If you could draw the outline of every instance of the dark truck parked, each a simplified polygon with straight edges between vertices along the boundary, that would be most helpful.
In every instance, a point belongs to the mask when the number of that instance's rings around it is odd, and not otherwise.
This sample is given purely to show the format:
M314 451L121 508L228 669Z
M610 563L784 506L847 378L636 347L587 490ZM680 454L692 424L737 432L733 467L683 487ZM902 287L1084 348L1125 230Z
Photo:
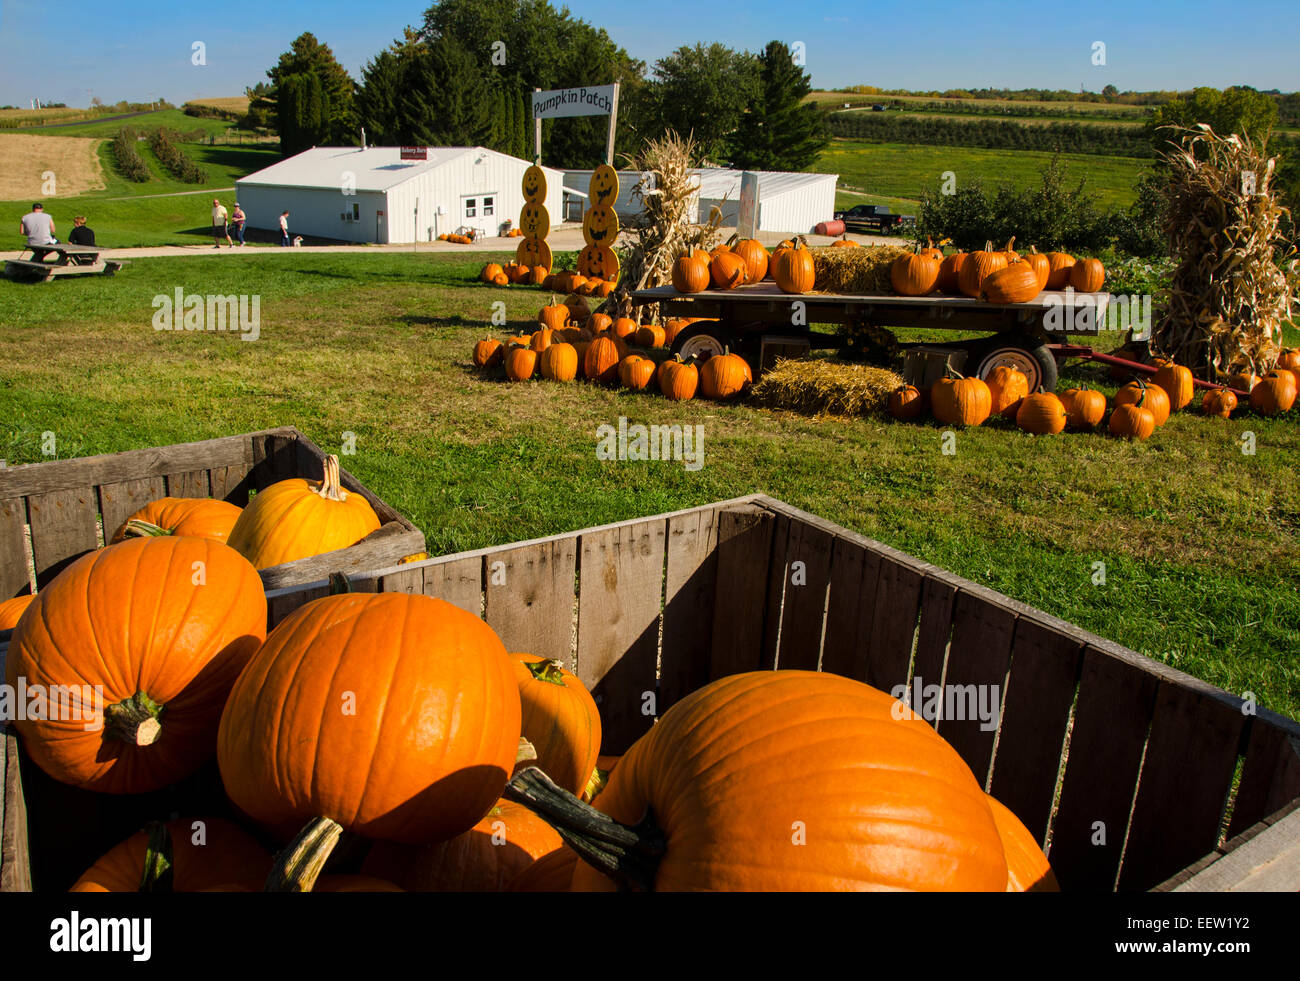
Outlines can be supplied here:
M833 218L844 221L846 231L859 232L877 232L887 234L898 232L915 223L915 216L894 214L887 206L862 204L845 211L836 212Z

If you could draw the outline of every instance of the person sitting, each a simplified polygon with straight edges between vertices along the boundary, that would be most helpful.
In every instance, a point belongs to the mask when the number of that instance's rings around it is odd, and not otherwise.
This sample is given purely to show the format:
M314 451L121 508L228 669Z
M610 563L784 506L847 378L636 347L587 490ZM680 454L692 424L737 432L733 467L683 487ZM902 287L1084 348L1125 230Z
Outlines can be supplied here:
M96 247L94 232L86 226L86 216L74 216L74 227L69 234L68 243L88 247Z
M34 261L40 262L53 250L41 248L41 246L59 244L54 236L55 224L52 217L44 212L43 205L38 202L33 204L31 212L23 217L20 222L20 233L26 236L28 248L33 252Z

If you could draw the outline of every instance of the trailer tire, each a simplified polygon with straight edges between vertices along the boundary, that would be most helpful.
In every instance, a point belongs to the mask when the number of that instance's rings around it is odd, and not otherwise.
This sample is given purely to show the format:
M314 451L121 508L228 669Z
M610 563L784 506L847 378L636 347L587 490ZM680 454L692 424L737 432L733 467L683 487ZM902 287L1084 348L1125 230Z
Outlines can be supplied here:
M1040 383L1044 392L1054 392L1058 382L1058 372L1056 360L1047 345L1037 338L1022 334L1004 333L977 343L971 351L970 363L975 365L974 376L985 380L996 366L1003 364L1016 368L1027 376L1030 392L1037 391Z
M671 352L675 355L681 355L683 359L692 356L711 355L722 355L733 343L732 333L716 321L689 325L678 333L671 347Z

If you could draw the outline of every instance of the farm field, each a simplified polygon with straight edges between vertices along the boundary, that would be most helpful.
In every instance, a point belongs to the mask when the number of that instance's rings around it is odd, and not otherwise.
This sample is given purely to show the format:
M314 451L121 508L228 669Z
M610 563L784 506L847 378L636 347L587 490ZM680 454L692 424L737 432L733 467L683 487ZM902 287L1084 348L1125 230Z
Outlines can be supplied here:
M1062 110L1070 112L1096 114L1110 111L1129 112L1139 117L1148 107L1085 101L983 99L955 99L936 96L910 95L874 95L821 91L816 91L809 94L806 100L821 104L827 104L888 102L896 100L907 103L949 102L962 106L977 107L981 110L994 110L1007 107L1019 107ZM994 111L988 111L988 115L1002 115Z
M1300 443L1294 419L1243 418L1227 422L1179 413L1149 443L1133 445L1090 434L1038 439L998 423L958 433L955 456L940 453L941 428L873 418L831 423L739 404L669 403L659 396L537 381L515 385L480 376L468 364L473 341L526 328L545 298L537 289L491 287L475 281L485 256L303 255L288 250L206 263L191 259L141 259L115 278L28 286L0 282L0 361L0 456L12 463L40 461L41 433L55 432L61 458L217 437L274 425L295 424L325 448L337 450L343 430L356 433L357 454L343 463L426 532L431 555L503 543L762 491L935 563L1235 692L1254 691L1262 704L1295 717L1300 711L1300 593L1281 586L1299 577L1300 478L1294 466ZM622 416L636 422L704 425L704 467L691 473L678 463L607 463L595 460L595 429ZM153 296L188 292L260 295L260 339L250 344L228 334L170 333L153 329ZM1066 371L1062 387L1085 380L1110 393L1115 385L1093 368ZM510 326L486 327L493 301L504 301ZM1247 428L1256 434L1258 453L1243 456L1239 439ZM1106 563L1106 585L1092 585L1096 561Z
M853 190L891 198L918 201L923 188L936 186L944 172L953 171L959 183L978 179L990 187L1002 181L1021 188L1039 184L1041 169L1049 163L1053 154L1044 152L898 144L878 144L855 140L836 139L811 170L839 174L839 191ZM1103 207L1126 207L1134 201L1136 182L1149 162L1132 158L1062 153L1061 162L1068 181L1086 180L1088 189L1094 193ZM852 203L861 203L864 199L856 196Z
M60 139L21 132L0 130L0 199L21 198L35 199L47 196L43 190L47 173L53 173L58 191L65 195L74 195L105 188L105 167L97 150L98 142L87 138Z
M166 127L186 134L201 129L206 135L222 135L234 125L227 120L189 116L178 109L166 109L145 113L124 119L87 120L73 124L54 127L27 127L24 132L62 136L94 137L110 139L124 126L143 131Z
M1124 127L1140 127L1144 122L1140 119L1115 119L1107 117L1100 117L1093 119L1083 119L1078 116L1008 116L997 113L981 114L941 112L918 110L899 110L891 109L884 113L874 113L870 108L854 108L838 111L845 114L865 113L880 116L884 115L949 120L961 123L976 124L991 120L1011 122L1029 126L1040 126L1055 123L1090 125L1106 125Z

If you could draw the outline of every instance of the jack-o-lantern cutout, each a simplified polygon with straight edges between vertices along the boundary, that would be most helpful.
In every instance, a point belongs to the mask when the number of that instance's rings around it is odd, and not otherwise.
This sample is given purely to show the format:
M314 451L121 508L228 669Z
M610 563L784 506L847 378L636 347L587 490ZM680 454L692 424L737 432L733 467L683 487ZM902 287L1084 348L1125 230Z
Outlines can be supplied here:
M579 254L577 265L578 271L584 276L613 282L617 281L620 269L620 264L617 254L608 246L588 245Z
M544 171L537 165L531 165L526 170L523 177L522 186L525 202L532 204L544 204L547 193L547 184Z
M545 206L541 204L526 203L521 210L520 222L519 226L525 237L544 239L548 235L551 225L549 214Z
M619 189L619 180L616 172L609 164L602 164L593 172L589 185L589 196L592 206L604 206L612 209L616 205Z
M602 205L597 205L588 209L584 215L583 224L584 239L588 245L612 247L619 233L619 220L613 208Z
M524 237L517 248L516 262L520 265L550 269L552 264L552 255L550 247L543 239L535 237Z

